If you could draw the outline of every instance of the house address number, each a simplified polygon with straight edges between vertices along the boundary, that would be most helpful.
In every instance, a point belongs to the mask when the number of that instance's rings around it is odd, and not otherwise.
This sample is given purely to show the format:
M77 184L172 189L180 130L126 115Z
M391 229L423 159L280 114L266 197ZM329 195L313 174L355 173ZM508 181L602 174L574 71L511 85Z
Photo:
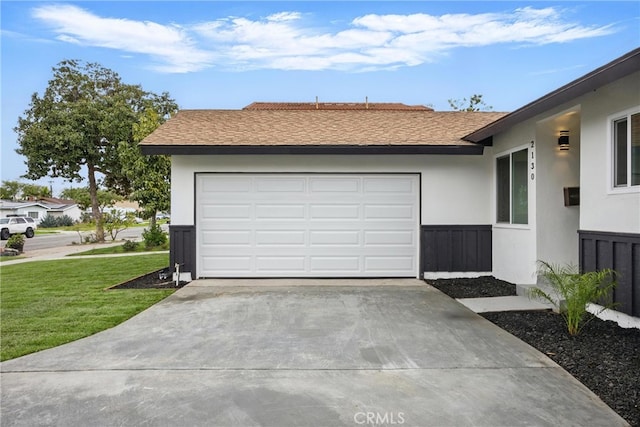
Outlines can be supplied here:
M532 181L533 180L535 179L535 157L534 150L535 144L533 140L530 142L531 154L531 165L530 170L531 168L531 173L530 177Z

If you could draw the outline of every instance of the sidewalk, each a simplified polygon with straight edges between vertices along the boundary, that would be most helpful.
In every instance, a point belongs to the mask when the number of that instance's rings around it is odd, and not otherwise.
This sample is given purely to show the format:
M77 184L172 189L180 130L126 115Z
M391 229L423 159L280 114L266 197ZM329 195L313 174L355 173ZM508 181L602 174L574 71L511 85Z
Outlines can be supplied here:
M551 304L545 303L530 299L525 296L518 295L516 296L488 297L484 298L462 298L456 300L476 313L511 311L525 311L550 310L554 307Z

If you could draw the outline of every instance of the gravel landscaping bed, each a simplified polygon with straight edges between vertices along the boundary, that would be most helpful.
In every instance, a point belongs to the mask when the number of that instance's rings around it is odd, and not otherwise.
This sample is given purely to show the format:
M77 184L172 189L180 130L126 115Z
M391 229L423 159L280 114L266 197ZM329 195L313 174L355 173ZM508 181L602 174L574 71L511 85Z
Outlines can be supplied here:
M176 282L171 279L171 275L168 271L168 267L135 278L112 287L108 289L156 289L181 288L189 282L183 281L179 282L178 286L176 286Z
M587 323L579 335L571 337L567 332L566 325L560 315L548 311L514 312L483 313L482 316L545 354L595 393L607 404L634 427L640 427L640 329L619 327L615 322L602 320L595 318ZM515 285L488 276L475 279L450 279L428 280L425 281L453 298L469 298L494 296L515 295ZM513 293L507 294L511 288Z

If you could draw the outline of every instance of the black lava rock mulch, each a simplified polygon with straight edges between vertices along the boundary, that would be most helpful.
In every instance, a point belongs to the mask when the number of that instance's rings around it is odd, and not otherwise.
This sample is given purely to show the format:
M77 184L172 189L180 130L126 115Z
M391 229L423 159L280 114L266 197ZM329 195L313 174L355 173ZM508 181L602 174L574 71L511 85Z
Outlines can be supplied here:
M595 393L608 405L634 427L640 427L640 329L632 328L621 328L615 323L594 318L586 324L579 335L570 337L563 319L560 315L547 311L483 313L482 316L545 354ZM496 296L503 296L502 289L507 285L513 287L515 295L515 286L490 277L484 277L476 279L453 279L427 280L427 282L453 298L466 298Z
M185 281L180 281L177 287L175 281L171 280L171 275L168 268L164 268L138 277L110 288L111 289L178 289L189 283Z
M516 286L508 282L499 280L491 276L483 276L485 277L473 278L439 279L433 280L426 280L427 283L433 286L442 292L453 298L473 298L503 296L511 296L516 295Z

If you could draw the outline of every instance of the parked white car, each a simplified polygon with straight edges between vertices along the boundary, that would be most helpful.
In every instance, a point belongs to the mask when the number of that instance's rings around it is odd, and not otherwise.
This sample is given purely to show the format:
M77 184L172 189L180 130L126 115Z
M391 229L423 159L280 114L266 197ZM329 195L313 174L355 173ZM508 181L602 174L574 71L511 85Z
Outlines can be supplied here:
M3 240L7 240L12 234L25 234L28 239L34 237L37 226L33 218L27 217L11 217L9 218L0 218L0 238Z

